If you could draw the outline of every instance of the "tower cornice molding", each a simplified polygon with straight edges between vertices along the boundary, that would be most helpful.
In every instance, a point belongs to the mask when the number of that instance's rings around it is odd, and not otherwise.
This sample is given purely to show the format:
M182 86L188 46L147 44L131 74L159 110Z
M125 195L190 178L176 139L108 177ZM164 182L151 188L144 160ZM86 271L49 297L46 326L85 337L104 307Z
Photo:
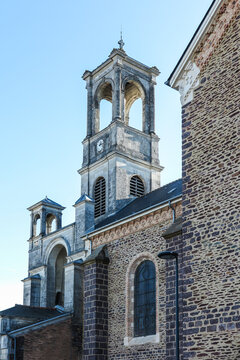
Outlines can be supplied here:
M104 157L95 162L80 169L78 171L79 174L82 175L87 172L102 165L102 164L107 162L115 157L120 157L123 159L125 159L132 162L136 164L137 163L142 166L143 166L147 169L151 169L163 171L164 167L160 165L151 164L148 162L140 159L136 159L136 158L130 156L118 151L112 151L112 152L108 154Z

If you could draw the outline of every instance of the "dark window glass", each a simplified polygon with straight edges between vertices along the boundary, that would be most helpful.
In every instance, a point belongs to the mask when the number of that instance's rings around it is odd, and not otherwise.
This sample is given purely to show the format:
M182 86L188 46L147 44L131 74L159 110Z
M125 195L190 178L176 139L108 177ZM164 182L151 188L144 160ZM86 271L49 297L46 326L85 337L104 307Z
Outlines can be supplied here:
M156 280L155 267L152 261L146 260L139 265L137 269L135 274L134 285L134 337L144 336L156 334Z
M144 185L141 179L136 175L135 175L131 178L130 183L130 194L134 196L140 197L140 196L144 195Z
M95 209L94 216L95 214L95 218L96 218L104 214L105 214L106 202L106 183L104 178L102 177L100 177L96 182L94 190Z

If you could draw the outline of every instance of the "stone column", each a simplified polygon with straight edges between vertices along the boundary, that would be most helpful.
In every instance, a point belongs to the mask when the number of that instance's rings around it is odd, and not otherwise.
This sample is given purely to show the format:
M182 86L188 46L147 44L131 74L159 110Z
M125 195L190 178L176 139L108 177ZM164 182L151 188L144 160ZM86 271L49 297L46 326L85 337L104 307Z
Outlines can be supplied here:
M113 121L117 120L121 120L121 68L119 65L115 65L114 70L114 83L115 83L113 95L113 103L112 101L113 107Z
M33 225L34 221L34 215L32 210L31 212L31 216L30 214L31 218L30 233L30 238L32 238L34 234L33 228L34 224Z
M82 293L83 295L83 272L82 261L74 261L76 262L69 263L65 265L65 278L64 301L64 309L67 311L74 311L74 315L79 317L82 324L82 318L83 298Z
M109 260L103 246L100 246L85 260L84 265L84 320L83 335L84 337L83 360L108 360L108 266Z
M41 225L41 229L40 231L41 235L45 235L46 233L46 210L44 209L42 209L41 214L41 219L40 217Z
M2 333L1 335L0 333L0 359L2 360L6 360L10 359L11 353L11 339L6 334Z
M59 229L61 229L62 225L62 214L57 214L56 217L56 227L57 231Z
M83 246L83 242L81 238L86 231L94 225L94 200L90 198L87 194L83 194L77 201L74 205L75 209L75 238L76 240L75 251L80 250Z
M91 77L88 81L86 88L87 88L87 137L91 137L92 136L93 126L93 118L92 120L93 114L93 108L92 85L92 81Z
M149 121L150 119L149 126L149 132L151 133L155 133L155 92L154 85L156 85L152 82L150 83L149 94L149 106L150 104L149 113Z

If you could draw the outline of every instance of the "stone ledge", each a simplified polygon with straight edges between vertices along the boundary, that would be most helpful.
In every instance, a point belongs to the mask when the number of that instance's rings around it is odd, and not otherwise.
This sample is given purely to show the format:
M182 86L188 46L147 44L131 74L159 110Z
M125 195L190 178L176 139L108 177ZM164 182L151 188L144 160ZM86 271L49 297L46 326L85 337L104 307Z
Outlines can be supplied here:
M154 335L145 336L139 337L135 337L133 338L129 337L125 337L124 340L124 346L128 346L141 345L149 343L159 343L160 341L160 335L161 334L157 333Z

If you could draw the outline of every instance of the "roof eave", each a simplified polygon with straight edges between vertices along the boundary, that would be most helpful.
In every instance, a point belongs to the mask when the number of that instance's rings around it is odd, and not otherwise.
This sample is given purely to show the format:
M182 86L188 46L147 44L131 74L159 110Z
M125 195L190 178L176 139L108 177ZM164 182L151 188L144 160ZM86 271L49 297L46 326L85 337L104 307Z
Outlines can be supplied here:
M95 236L101 233L123 224L127 222L131 221L139 217L146 215L150 213L166 206L169 206L169 200L173 204L177 203L182 200L182 194L171 198L167 200L165 200L157 204L151 206L147 208L140 210L140 211L133 214L127 216L121 219L116 220L109 224L103 226L98 229L94 229L93 231L86 233L82 237L82 239L86 240L87 238Z
M214 15L218 10L221 5L222 1L223 0L213 0L209 8L197 29L194 34L183 53L174 69L165 83L166 85L178 90L176 83L177 83L177 80L188 62L192 56L193 53L199 43L199 42L206 31Z

